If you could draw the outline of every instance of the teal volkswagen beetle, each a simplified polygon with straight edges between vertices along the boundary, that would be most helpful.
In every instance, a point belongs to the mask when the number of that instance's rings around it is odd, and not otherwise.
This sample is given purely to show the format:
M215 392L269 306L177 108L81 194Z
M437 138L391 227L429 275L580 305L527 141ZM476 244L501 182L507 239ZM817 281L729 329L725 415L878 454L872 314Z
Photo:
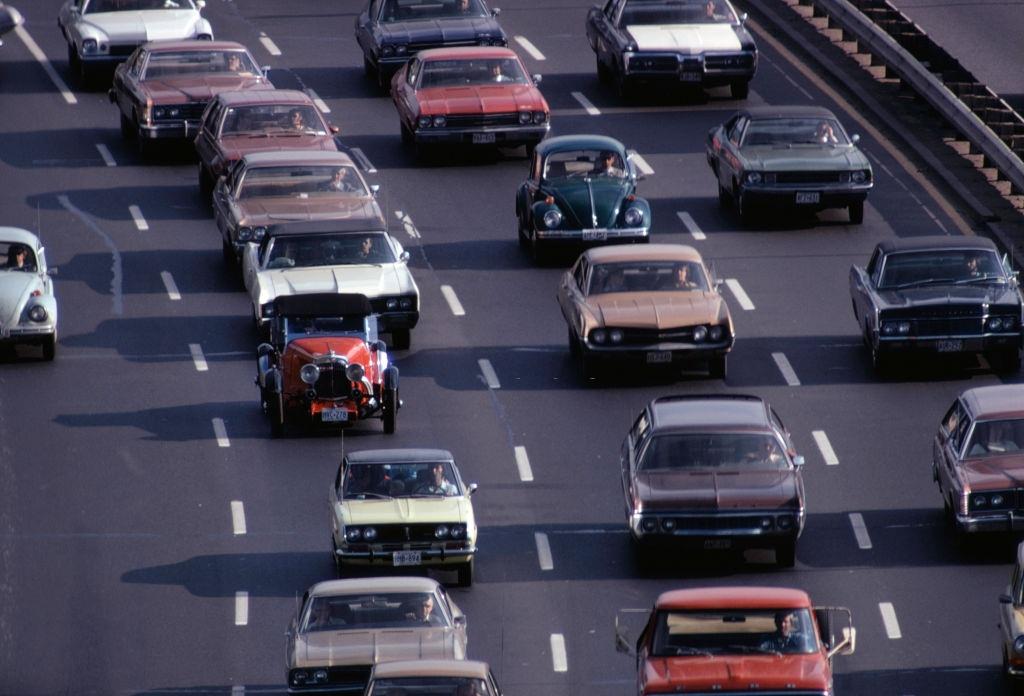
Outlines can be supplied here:
M587 245L621 242L648 242L651 223L651 210L647 201L636 196L636 183L641 178L623 144L612 138L595 135L571 135L547 139L537 146L531 161L529 177L519 187L516 197L516 209L519 243L531 250L535 261L542 262L552 246Z

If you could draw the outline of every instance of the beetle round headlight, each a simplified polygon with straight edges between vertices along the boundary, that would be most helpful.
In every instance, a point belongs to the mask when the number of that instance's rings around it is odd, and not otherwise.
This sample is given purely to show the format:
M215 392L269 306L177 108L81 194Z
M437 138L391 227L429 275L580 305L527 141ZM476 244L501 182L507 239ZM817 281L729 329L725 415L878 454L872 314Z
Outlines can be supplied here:
M724 328L720 325L715 325L710 328L708 335L711 341L717 341L721 340L724 334Z
M444 127L446 124L446 117L442 115L434 116L432 122L434 127Z
M532 112L528 111L520 111L518 116L520 125L530 124L532 120Z
M318 367L314 364L309 363L301 367L299 373L300 379L304 382L311 385L315 384L319 377L320 371Z
M236 234L237 238L240 242L247 242L252 240L252 229L248 227L239 227Z
M754 171L756 172L748 172L746 176L746 182L750 184L757 184L761 183L762 179L762 173Z
M609 332L609 338L611 343L616 344L621 343L623 339L624 335L622 330L618 329L614 329Z
M345 531L345 537L347 541L351 542L356 541L360 539L362 535L362 530L358 527L348 527Z
M694 328L693 333L693 338L694 342L703 342L707 338L708 334L708 330L706 326L701 325Z
M604 344L607 339L607 332L603 329L596 329L590 333L590 340L597 344Z
M432 122L431 116L420 116L417 121L420 128L429 128Z
M546 227L550 229L556 228L562 222L562 214L556 210L549 210L544 213L543 220Z
M347 365L345 372L348 379L353 382L358 382L362 380L365 374L365 369L361 364L355 363Z
M31 320L35 322L45 322L48 316L46 309L40 305L35 305L28 310L28 315Z
M634 207L629 207L624 214L624 221L628 226L633 227L641 225L644 219L644 213L640 208Z
M449 528L445 525L442 524L437 526L435 530L435 537L439 539L447 537L449 533Z
M363 535L366 541L371 541L377 537L377 530L372 527L366 527L363 532Z

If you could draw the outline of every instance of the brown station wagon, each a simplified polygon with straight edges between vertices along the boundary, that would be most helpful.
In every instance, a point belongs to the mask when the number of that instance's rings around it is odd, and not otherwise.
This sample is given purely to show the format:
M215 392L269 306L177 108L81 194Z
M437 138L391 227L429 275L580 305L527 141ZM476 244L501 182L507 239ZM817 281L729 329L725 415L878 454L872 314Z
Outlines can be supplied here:
M658 553L670 554L681 546L708 550L773 547L779 566L794 566L796 543L804 525L805 503L802 475L803 457L796 455L789 435L775 411L758 396L722 394L662 397L650 402L634 423L621 447L621 473L628 527L641 561L651 560Z
M210 195L217 180L231 164L249 152L280 150L334 151L339 149L335 137L339 130L328 123L324 116L306 93L295 90L221 92L209 105L203 115L201 126L194 142L198 158L198 181L201 194L204 198Z
M938 485L946 512L960 533L1024 530L1024 385L1003 385L969 389L962 393L945 414L933 443L933 476Z

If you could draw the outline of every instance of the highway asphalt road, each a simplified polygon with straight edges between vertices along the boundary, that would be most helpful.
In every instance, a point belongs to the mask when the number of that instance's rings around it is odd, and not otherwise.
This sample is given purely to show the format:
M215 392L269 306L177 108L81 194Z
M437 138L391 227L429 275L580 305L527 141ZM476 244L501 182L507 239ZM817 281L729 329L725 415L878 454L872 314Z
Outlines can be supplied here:
M513 194L527 167L520 151L423 165L402 148L393 104L365 80L352 30L358 3L311 0L211 0L206 12L219 38L244 41L271 70L274 84L315 89L347 143L370 161L394 232L410 250L424 312L410 351L397 354L405 402L394 437L370 422L338 434L272 440L258 408L249 300L225 272L210 211L200 203L188 147L146 163L119 136L116 112L102 91L82 91L68 75L55 0L20 2L28 34L71 90L69 104L23 41L12 35L0 52L0 206L4 223L40 231L59 273L60 347L53 364L22 358L0 366L0 694L272 693L284 690L284 630L303 590L332 575L326 493L343 449L436 445L454 451L466 479L481 484L474 502L481 527L476 584L452 592L469 617L470 656L491 662L507 696L609 696L633 691L633 660L613 651L613 618L621 608L646 608L665 589L724 583L804 587L819 604L849 606L858 629L857 654L837 660L836 693L860 696L1000 693L997 598L1007 582L1014 543L1002 539L965 554L954 547L930 473L931 440L941 415L961 389L1001 382L972 359L912 366L901 378L882 383L871 374L850 309L846 278L851 264L865 262L876 241L898 236L956 233L959 227L882 142L864 137L878 179L861 227L849 227L842 211L749 231L717 206L715 185L702 153L704 133L738 107L723 91L641 105L620 103L598 83L584 33L585 1L504 1L501 19L553 107L553 133L603 133L624 140L653 171L639 188L654 204L654 240L694 244L749 302L726 290L739 336L725 383L694 374L673 381L630 374L600 383L584 383L568 355L555 293L561 267L534 268L515 243ZM770 551L745 558L679 558L648 577L635 568L624 526L617 457L622 436L643 404L659 394L755 392L774 403L804 455L809 514L793 570L775 569ZM823 104L836 110L851 132L865 132L847 106L755 26L763 56L747 104ZM501 385L487 386L479 361L488 360ZM465 311L457 316L441 290L448 285ZM537 553L543 539L551 548L550 569ZM788 382L778 366L778 354L793 368ZM688 214L701 234L692 235L679 214ZM868 536L853 533L858 514Z

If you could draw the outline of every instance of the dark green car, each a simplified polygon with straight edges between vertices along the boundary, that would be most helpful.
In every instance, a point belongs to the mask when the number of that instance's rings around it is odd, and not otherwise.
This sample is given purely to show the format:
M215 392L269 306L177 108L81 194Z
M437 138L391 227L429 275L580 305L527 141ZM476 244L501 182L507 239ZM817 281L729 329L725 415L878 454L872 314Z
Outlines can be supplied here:
M520 244L531 249L534 259L540 263L553 246L587 246L617 242L632 243L648 241L651 222L651 211L647 200L635 196L637 181L641 178L623 144L612 138L595 135L572 135L547 139L537 146L531 161L529 178L519 186L516 197L516 211Z

